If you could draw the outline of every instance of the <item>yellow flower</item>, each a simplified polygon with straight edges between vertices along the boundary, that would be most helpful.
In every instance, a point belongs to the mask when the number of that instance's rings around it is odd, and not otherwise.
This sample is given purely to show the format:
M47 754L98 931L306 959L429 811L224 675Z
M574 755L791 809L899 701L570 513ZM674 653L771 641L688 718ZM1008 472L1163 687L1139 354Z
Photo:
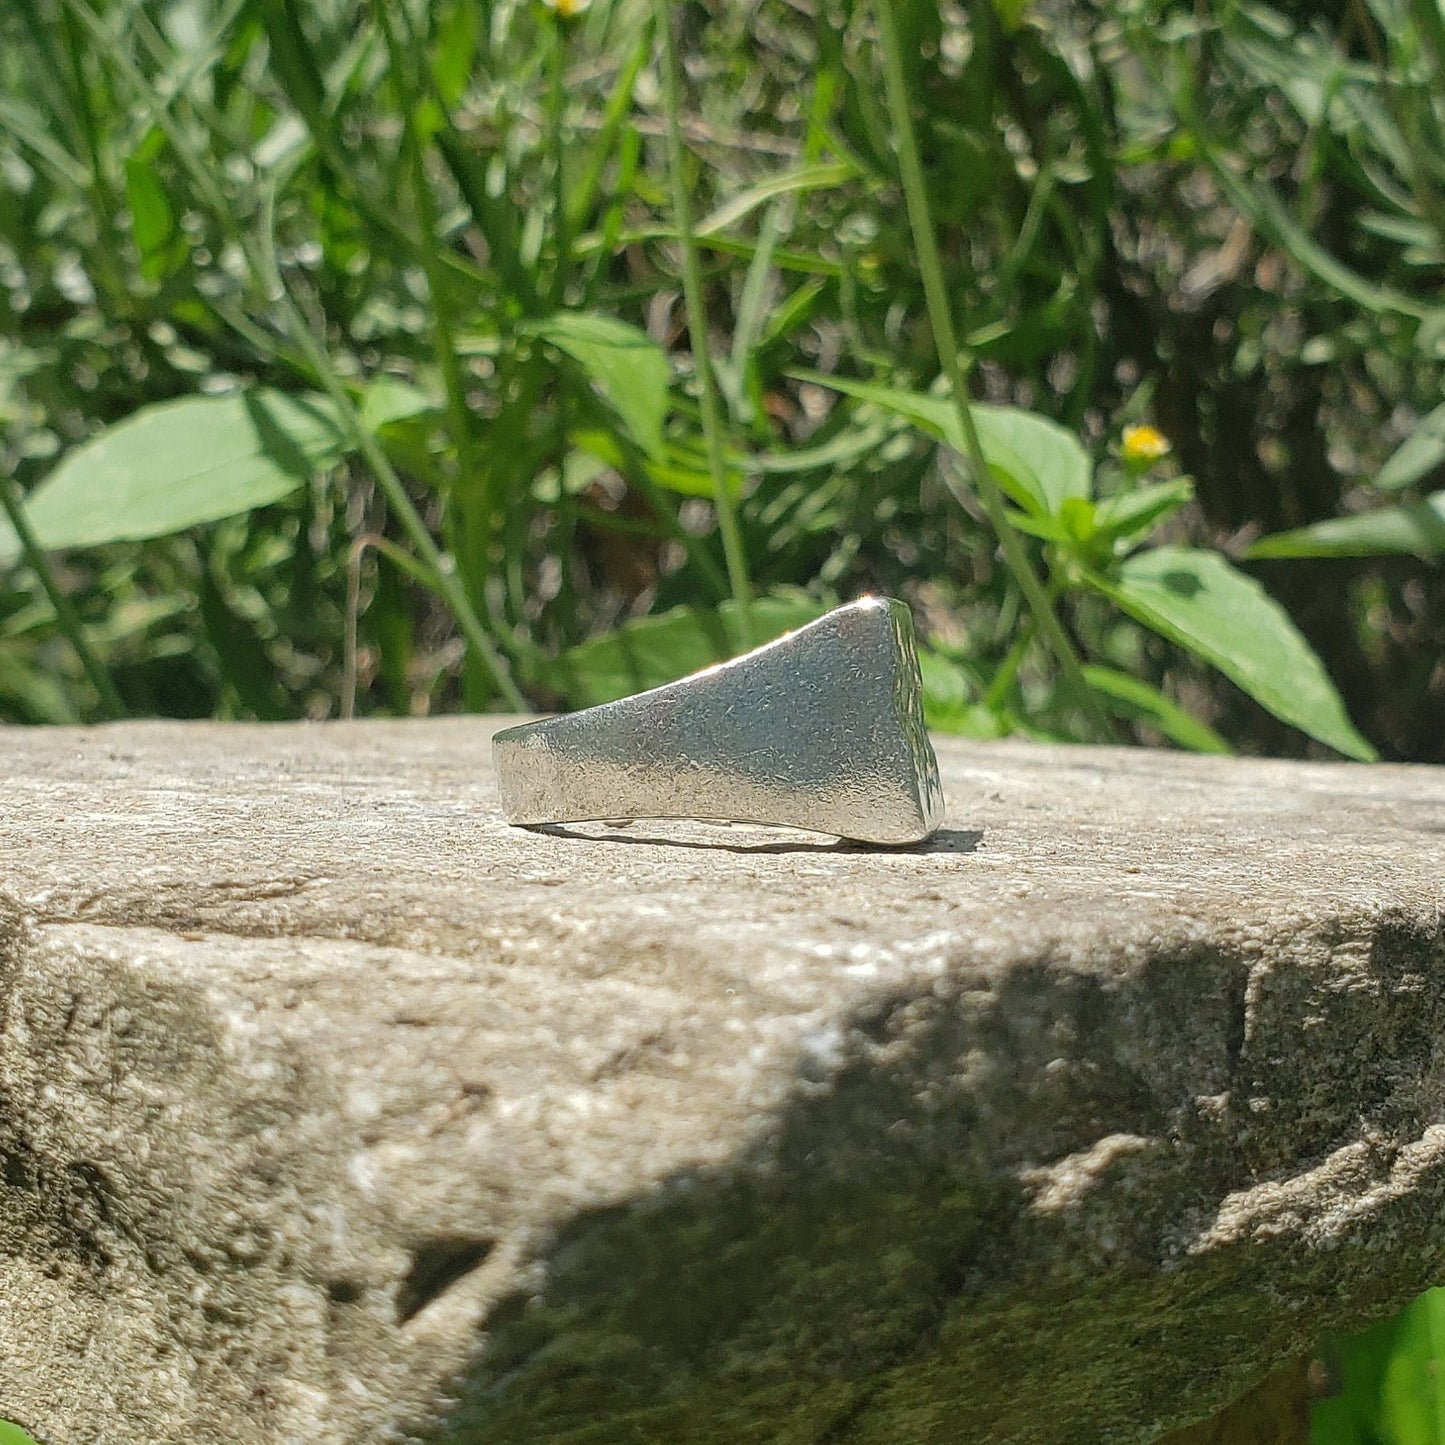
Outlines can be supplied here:
M1121 452L1126 462L1134 464L1149 464L1166 456L1172 449L1168 438L1155 427L1146 424L1126 426L1123 431Z
M555 12L560 18L565 20L574 18L587 9L592 0L543 0L544 5Z

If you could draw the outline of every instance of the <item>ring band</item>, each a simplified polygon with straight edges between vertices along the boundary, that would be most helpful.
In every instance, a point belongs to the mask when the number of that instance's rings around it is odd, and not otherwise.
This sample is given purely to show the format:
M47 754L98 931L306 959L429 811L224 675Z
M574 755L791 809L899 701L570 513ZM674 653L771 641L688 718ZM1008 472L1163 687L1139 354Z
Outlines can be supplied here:
M504 815L510 823L524 825L641 818L689 818L789 826L864 842L895 845L922 842L942 824L944 803L937 762L924 725L921 684L910 609L897 599L865 597L745 655L667 685L581 711L497 732L492 744Z

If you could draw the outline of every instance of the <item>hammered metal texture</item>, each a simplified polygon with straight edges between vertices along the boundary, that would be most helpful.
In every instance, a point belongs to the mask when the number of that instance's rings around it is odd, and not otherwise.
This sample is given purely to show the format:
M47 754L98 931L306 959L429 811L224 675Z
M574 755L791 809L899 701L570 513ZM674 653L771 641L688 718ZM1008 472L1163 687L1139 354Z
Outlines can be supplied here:
M503 810L511 823L530 825L591 820L681 817L785 825L878 844L909 844L925 839L943 823L944 804L936 759L926 732L911 614L904 602L866 597L737 659L656 689L587 710L501 731L493 740Z

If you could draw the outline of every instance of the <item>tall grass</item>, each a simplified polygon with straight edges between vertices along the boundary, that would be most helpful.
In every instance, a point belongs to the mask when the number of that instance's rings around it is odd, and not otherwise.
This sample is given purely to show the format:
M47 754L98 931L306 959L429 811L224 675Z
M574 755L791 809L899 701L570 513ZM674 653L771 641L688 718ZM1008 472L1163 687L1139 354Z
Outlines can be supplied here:
M1183 645L1293 727L1358 756L1368 753L1297 640L1311 701L1285 706L1237 641L1203 636L1130 552L1188 535L1182 483L1133 529L1096 505L1149 480L1118 450L1123 424L1145 418L1157 379L1100 325L1122 257L1113 200L1176 133L1206 152L1198 105L1180 92L1171 132L1090 48L1130 41L1136 66L1170 62L1139 9L1091 39L1008 11L889 7L881 97L870 9L846 4L825 23L617 0L588 7L285 5L132 6L55 0L6 19L5 151L19 183L2 232L13 259L11 470L36 493L30 515L48 555L85 536L84 435L164 396L268 386L323 402L337 437L328 469L306 474L251 437L273 474L261 510L244 487L204 535L182 528L136 551L68 553L76 617L41 602L46 564L8 573L20 585L1 642L0 688L16 716L55 718L114 708L287 715L579 701L597 694L616 628L642 625L653 664L625 681L655 682L696 656L700 638L751 639L755 593L783 624L869 586L912 594L940 619L928 670L935 725L1102 739L1122 725L1144 737L1222 745L1178 710L1171 688L1278 745L1301 745L1150 635ZM1028 401L1084 434L1085 460L1034 428L1028 447L972 425L970 386L994 401ZM916 406L877 391L831 402L817 379L884 383L915 396L937 379L954 392L960 469ZM1273 639L1284 619L1203 554L1173 559ZM1187 429L1168 428L1179 456L1205 462ZM112 495L117 540L137 533ZM683 603L706 615L652 621ZM1207 514L1214 468L1198 478Z

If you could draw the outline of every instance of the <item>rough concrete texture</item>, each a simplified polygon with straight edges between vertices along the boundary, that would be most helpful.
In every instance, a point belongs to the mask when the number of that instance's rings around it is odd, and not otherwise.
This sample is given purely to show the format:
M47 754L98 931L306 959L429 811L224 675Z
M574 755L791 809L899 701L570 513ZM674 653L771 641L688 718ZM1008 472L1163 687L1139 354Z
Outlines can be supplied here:
M145 725L0 733L0 1410L54 1445L412 1441L832 1445L1145 1442L1234 1401L1332 1327L1367 1322L1445 1274L1445 770L1247 762L1145 752L940 743L949 827L926 846L892 853L753 828L682 824L528 833L498 821L486 721L313 726Z

